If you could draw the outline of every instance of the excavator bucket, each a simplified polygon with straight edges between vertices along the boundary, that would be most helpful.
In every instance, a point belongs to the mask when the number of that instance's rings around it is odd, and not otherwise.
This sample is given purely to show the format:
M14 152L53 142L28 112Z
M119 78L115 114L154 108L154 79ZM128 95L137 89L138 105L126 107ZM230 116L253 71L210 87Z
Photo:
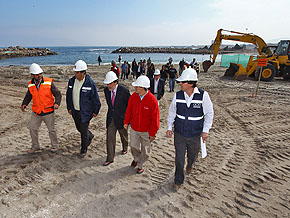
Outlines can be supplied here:
M247 78L248 77L248 73L247 73L245 68L240 64L232 63L230 63L230 66L226 71L224 75L225 76L233 77L233 79L238 80L243 80Z
M234 76L237 71L238 73L239 68L238 64L234 63L230 63L230 67L226 70L224 76L232 77Z
M204 70L204 72L207 72L210 67L211 67L212 63L210 60L207 60L203 62L202 65L202 66Z
M245 68L240 64L238 64L239 68L239 69L235 74L233 78L235 80L240 80L238 81L244 80L248 78L248 73L247 73Z

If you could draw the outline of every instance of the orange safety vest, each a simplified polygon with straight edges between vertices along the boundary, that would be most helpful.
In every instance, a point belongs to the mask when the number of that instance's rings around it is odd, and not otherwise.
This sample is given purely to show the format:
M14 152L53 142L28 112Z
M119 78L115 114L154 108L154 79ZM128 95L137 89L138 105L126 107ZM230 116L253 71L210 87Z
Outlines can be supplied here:
M54 102L54 97L51 91L51 86L53 79L49 78L43 77L43 83L40 83L39 90L37 90L36 84L29 82L28 85L29 90L32 96L33 102L32 109L36 114L40 114L41 112L46 113L52 112L54 109L53 110Z

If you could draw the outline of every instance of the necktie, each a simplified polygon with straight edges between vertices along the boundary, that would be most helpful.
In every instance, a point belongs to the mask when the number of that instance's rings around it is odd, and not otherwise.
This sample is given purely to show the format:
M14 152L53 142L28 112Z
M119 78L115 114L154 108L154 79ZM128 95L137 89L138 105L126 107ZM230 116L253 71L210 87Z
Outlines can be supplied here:
M112 106L114 106L115 96L115 92L113 90L112 92Z

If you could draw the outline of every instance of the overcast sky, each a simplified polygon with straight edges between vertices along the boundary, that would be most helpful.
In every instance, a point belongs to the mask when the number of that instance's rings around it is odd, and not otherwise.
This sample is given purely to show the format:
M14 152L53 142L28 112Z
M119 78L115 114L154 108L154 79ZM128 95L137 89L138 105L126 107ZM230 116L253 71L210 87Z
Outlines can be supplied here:
M253 33L261 37L267 42L277 42L282 39L290 39L290 30L289 26L290 18L290 0L245 0L241 1L231 0L111 0L0 0L0 32L0 46L58 46L67 45L76 46L80 45L99 46L136 46L203 45L210 44L215 37L218 29L223 29Z

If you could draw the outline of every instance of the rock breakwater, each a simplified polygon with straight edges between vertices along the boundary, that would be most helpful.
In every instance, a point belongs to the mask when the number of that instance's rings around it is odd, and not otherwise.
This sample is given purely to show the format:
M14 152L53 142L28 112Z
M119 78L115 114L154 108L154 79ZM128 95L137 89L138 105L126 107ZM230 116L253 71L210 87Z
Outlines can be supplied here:
M212 46L208 47L209 46L206 46L198 48L190 47L121 47L111 52L114 53L172 53L191 54L210 54ZM231 47L227 46L223 48L220 48L219 52L220 54L229 53L237 53L243 51L242 47L237 44L233 47Z
M22 48L21 46L17 46L15 47L11 46L7 48L1 48L0 51L0 59L9 58L21 57L30 56L40 56L53 55L57 55L57 53L52 51L48 48Z
M178 48L176 47L121 47L111 52L114 53L174 53L193 54L209 54L210 52L210 50L205 46L206 47L202 48L195 49L191 47Z

